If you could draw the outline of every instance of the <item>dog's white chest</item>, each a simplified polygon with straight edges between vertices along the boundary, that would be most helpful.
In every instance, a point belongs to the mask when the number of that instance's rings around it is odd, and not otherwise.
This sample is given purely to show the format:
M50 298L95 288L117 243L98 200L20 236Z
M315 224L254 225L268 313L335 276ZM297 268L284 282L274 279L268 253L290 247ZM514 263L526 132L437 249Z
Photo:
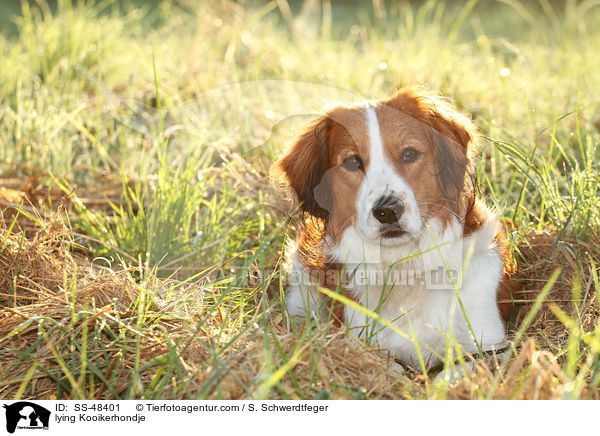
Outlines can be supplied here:
M442 231L433 227L428 240L423 240L400 247L386 247L370 245L349 230L328 254L344 266L345 290L351 293L361 306L378 315L378 320L361 310L346 305L345 320L352 333L368 342L388 350L401 361L413 365L419 362L418 349L427 364L437 363L446 350L459 344L467 352L496 348L502 343L505 333L496 302L496 293L502 273L502 260L494 241L495 223L489 223L467 238L457 237L457 230L452 228ZM306 292L316 292L306 281L302 286L292 287L288 294L289 301L311 301ZM295 312L300 314L300 307L296 304ZM396 328L390 328L387 323L393 324ZM312 301L319 301L314 295Z

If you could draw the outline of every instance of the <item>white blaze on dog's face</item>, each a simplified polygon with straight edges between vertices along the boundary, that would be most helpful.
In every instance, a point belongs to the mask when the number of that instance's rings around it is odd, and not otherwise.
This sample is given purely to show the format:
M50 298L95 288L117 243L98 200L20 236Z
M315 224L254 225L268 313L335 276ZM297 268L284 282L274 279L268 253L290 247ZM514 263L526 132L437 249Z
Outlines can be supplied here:
M378 108L369 106L365 107L366 121L369 141L362 159L369 162L364 171L364 177L357 194L356 203L356 219L355 226L360 233L369 240L381 239L384 244L392 244L411 237L417 237L423 226L423 221L413 188L409 182L410 176L418 174L418 170L428 158L425 145L427 140L421 129L415 128L411 135L405 135L410 129L396 129L397 137L385 133L393 126L386 126L382 134L378 114L385 116L388 110L398 112L385 105ZM393 115L400 118L407 118L406 114L394 113ZM413 120L405 119L405 124L410 124ZM384 136L387 141L387 148L384 143Z
M428 220L436 218L443 224L449 222L453 216L464 217L468 201L473 195L465 190L469 162L467 148L472 139L472 126L468 120L455 112L438 97L403 91L388 100L348 107L342 106L334 108L314 123L279 162L278 167L297 194L305 212L327 221L327 233L337 240L350 225L365 239L385 245L402 244L420 234Z

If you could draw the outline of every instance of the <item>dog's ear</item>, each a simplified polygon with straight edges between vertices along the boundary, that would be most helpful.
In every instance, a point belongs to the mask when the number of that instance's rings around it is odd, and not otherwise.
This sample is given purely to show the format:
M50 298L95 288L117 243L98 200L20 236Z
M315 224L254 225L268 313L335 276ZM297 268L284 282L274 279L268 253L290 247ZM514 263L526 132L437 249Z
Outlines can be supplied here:
M329 146L328 142L329 126L330 120L324 116L311 123L293 144L291 148L281 157L274 167L275 176L282 180L293 189L300 204L301 210L317 218L327 219L331 208L331 201L329 181L327 175Z
M436 95L427 94L420 98L420 103L427 113L427 123L431 126L437 170L438 182L444 197L447 201L450 209L461 216L469 211L475 200L477 188L476 172L471 153L474 144L477 138L476 129L471 120L459 112L447 101Z
M447 202L449 207L458 217L467 213L474 203L477 189L477 185L475 167L471 155L472 149L477 137L475 127L470 119L460 113L449 103L437 96L427 95L420 99L420 103L427 114L425 122L431 127L431 134L437 171L438 182L443 195Z
M472 174L473 169L465 147L447 135L442 135L438 130L431 128L431 140L433 144L433 152L436 169L436 174L439 186L443 196L451 210L458 215L464 211L465 202L475 195Z

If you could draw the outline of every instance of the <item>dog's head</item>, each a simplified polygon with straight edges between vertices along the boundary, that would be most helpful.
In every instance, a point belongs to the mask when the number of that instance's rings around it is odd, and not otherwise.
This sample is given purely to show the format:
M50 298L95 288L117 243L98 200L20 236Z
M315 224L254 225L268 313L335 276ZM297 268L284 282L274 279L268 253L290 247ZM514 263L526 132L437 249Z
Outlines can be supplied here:
M444 226L455 217L462 222L474 198L475 188L469 149L475 137L475 129L471 122L436 94L415 88L401 90L388 99L351 106L337 106L311 123L275 166L276 171L293 190L304 212L325 222L328 234L334 238L339 238L350 225L365 239L387 245L398 245L419 236L428 221L436 217Z

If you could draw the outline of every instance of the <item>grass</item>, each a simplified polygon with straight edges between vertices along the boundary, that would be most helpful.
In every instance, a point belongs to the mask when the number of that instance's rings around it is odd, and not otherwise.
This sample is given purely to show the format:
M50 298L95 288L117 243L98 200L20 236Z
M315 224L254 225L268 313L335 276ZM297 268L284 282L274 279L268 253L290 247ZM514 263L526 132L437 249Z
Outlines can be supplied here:
M596 49L600 44L600 8L595 2L501 1L333 3L325 0L305 3L267 2L92 2L59 0L56 4L16 2L0 5L1 16L12 14L12 22L0 21L0 170L0 203L3 221L0 230L0 398L597 398L600 373L599 283L598 276L600 82ZM381 97L401 85L425 83L455 100L463 112L471 113L482 134L478 170L483 195L512 221L510 240L525 291L516 298L523 308L511 324L513 356L502 363L482 362L480 371L451 384L439 378L390 369L390 359L339 329L311 322L300 331L290 331L282 314L281 248L293 232L286 219L290 207L269 180L269 166L294 134L329 101Z

